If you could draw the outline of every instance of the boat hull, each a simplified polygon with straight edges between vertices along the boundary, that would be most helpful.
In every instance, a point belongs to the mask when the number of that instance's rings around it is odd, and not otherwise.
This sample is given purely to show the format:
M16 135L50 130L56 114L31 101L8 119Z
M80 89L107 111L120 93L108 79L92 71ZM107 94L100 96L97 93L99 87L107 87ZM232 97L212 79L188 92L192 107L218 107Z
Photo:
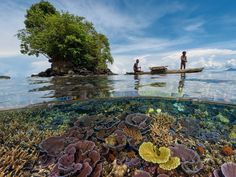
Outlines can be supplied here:
M153 74L171 74L186 73L191 73L202 72L204 68L203 67L201 68L193 68L189 69L177 70L167 70L164 72L157 72L159 71L151 72L135 72L137 73L131 72L127 72L126 75L138 75Z

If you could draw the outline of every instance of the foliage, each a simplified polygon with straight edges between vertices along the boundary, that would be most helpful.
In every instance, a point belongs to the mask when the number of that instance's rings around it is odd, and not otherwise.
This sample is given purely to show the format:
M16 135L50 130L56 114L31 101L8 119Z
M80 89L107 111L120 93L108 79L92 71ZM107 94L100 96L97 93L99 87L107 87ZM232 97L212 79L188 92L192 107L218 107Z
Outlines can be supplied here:
M30 55L34 55L39 56L39 54L44 55L50 59L52 59L48 61L68 61L73 63L73 65L83 67L92 71L107 68L107 63L112 63L113 59L110 53L110 49L108 40L105 35L98 33L95 29L92 23L85 20L84 17L81 17L70 14L67 12L58 12L50 3L45 1L42 1L31 6L27 11L25 23L25 29L20 30L17 35L21 42L21 53Z

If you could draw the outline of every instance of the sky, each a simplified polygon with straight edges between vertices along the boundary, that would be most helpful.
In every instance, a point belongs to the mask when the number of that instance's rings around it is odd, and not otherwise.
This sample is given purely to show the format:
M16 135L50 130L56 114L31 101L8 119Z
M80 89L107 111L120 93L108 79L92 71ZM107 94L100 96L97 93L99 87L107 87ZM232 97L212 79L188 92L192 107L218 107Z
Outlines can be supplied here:
M147 71L150 66L166 65L170 68L179 68L180 55L183 50L187 51L188 60L187 67L205 67L211 69L215 69L236 68L236 1L234 0L132 0L49 0L59 11L66 11L80 16L84 16L87 20L92 22L98 31L106 35L109 39L112 55L114 59L114 64L108 66L114 73L124 73L131 70L135 59L139 58L142 69ZM9 75L13 77L22 76L27 76L44 70L50 66L46 58L42 56L38 57L24 55L20 53L20 43L16 36L18 30L24 28L24 17L26 10L34 3L39 2L39 0L0 0L0 69L0 74Z

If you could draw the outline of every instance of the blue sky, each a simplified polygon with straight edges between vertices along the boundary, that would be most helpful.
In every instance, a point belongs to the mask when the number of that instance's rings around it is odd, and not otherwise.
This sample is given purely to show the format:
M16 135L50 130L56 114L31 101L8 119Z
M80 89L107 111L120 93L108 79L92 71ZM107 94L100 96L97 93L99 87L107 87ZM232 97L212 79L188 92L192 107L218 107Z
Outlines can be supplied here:
M86 17L86 19L94 23L97 30L108 36L110 42L112 54L114 58L114 63L110 68L117 73L123 73L132 69L132 64L136 58L140 58L142 69L147 70L149 66L162 65L167 65L171 68L175 68L179 67L179 58L183 50L187 50L188 60L189 58L188 66L193 67L204 66L208 68L215 68L236 67L236 1L234 0L172 0L49 0L58 10L67 11L71 13ZM0 13L0 74L7 74L13 76L27 76L45 69L50 65L44 57L40 56L39 58L25 56L19 53L19 40L14 36L18 30L24 27L23 21L27 9L38 0L1 0Z

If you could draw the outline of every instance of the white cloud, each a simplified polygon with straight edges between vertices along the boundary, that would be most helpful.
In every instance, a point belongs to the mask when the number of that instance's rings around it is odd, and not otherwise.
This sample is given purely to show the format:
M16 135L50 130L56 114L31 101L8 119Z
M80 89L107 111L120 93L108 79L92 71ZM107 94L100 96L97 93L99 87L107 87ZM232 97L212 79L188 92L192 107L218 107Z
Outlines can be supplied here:
M51 64L46 60L44 59L40 59L42 60L33 61L31 64L31 68L32 68L30 72L30 73L35 74L39 73L39 72L43 71L48 68L50 68Z
M202 21L198 21L200 22L193 23L188 25L184 27L185 30L190 32L197 31L201 31L204 24L204 22Z
M141 58L140 62L140 66L141 64L143 70L148 71L150 66L167 66L171 69L175 69L179 68L180 62L181 51L177 51L167 52L163 51L159 53L160 54L153 52L145 55L144 59L143 61L141 56L137 54L121 55L115 55L115 60L114 67L118 68L113 72L120 73L124 73L132 70L133 63L135 58ZM216 68L219 69L230 68L228 67L236 68L236 60L231 58L236 57L236 50L222 49L199 48L197 49L191 49L187 50L188 61L187 66L188 67L204 67L210 69ZM119 71L119 68L123 68L121 69Z
M112 53L115 54L121 54L134 52L137 53L142 53L144 52L153 53L162 51L163 53L163 50L174 46L177 46L191 42L191 39L187 38L182 38L170 40L166 39L156 38L136 37L129 37L127 42L124 44L116 44L112 45Z
M146 28L150 25L156 20L168 14L174 13L174 12L183 10L183 5L179 3L175 2L169 2L168 4L164 4L159 1L159 6L154 7L152 1L143 1L141 4L136 1L118 1L125 4L120 10L116 1L112 1L82 0L79 1L75 0L62 0L60 1L53 1L57 7L66 11L69 9L70 13L71 13L86 17L86 19L94 23L96 28L101 32L113 37L118 37L115 35L119 34L120 36L123 35L127 36L127 33L137 34L141 32L141 30Z

